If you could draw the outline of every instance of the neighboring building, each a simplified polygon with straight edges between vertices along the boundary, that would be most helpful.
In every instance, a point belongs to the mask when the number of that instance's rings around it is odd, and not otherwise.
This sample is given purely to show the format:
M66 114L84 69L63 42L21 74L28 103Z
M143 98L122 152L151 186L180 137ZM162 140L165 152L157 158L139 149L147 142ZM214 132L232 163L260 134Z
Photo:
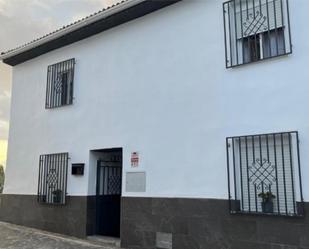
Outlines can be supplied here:
M6 178L0 209L0 220L80 237L97 234L120 237L123 248L177 248L181 249L208 248L215 249L288 248L309 249L309 221L305 214L309 209L309 184L306 180L309 176L309 122L308 113L309 71L307 67L309 55L309 30L306 26L309 9L309 0L233 0L225 2L217 0L163 1L128 0L1 55L3 62L13 66L12 106Z

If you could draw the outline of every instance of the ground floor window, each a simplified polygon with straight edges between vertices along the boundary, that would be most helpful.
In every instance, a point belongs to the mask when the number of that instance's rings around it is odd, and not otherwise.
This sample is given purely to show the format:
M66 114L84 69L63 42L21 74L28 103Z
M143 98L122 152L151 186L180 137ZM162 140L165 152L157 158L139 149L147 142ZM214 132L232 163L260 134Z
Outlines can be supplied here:
M49 154L40 156L39 170L38 189L38 200L40 203L53 204L65 204L66 191L67 187L68 160L68 153L60 153L58 154Z
M256 135L232 137L227 138L227 157L229 181L230 208L232 213L239 212L271 214L292 216L297 215L302 215L302 207L303 199L302 194L298 136L297 132L280 133Z

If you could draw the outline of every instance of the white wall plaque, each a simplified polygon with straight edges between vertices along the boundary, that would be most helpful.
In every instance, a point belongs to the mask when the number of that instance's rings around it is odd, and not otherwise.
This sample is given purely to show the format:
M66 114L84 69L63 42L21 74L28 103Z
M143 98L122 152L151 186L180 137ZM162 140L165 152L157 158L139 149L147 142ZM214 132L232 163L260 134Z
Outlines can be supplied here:
M127 172L126 175L126 192L146 192L146 173L144 172Z

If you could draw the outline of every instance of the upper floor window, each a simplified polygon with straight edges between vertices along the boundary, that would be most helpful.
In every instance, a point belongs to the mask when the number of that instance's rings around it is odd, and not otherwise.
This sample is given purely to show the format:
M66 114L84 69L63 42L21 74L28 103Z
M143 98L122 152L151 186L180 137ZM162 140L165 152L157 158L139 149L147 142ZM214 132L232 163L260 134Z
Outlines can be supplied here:
M73 89L74 73L75 59L71 59L66 61L65 61L52 65L48 66L46 96L46 108L54 108L62 106L69 105L73 103Z
M65 204L65 200L67 187L68 160L68 153L59 153L57 154L49 154L40 156L39 174L38 187L38 200L40 203L53 204Z
M226 61L226 66L227 68L258 61L283 55L290 54L292 50L290 30L289 19L289 11L288 0L231 0L223 4L224 12L225 41Z
M303 215L303 203L302 184L299 153L299 145L298 132L286 132L279 133L255 135L232 137L227 138L227 165L229 180L229 188L230 210L233 213L255 213L290 216L296 216Z

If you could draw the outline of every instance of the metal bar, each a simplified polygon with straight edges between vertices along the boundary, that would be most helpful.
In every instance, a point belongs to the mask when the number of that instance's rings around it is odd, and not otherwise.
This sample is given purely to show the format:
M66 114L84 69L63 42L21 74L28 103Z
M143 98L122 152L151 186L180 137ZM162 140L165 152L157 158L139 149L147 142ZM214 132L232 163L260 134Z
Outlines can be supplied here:
M259 60L261 58L258 58L258 54L257 53L258 49L257 42L257 35L255 31L254 37L255 43L254 41L255 51L256 55L255 53L255 58L252 57L253 61ZM253 7L254 19L256 18L255 5L255 0L251 0L253 1ZM250 52L252 52L251 49Z
M63 106L67 104L67 97L68 79L68 67L69 61L62 63L61 76L61 83L62 81L61 90L61 98L60 105Z
M61 203L64 204L65 204L66 198L66 188L67 184L66 180L67 181L65 177L66 177L66 173L68 169L68 154L64 154L66 153L62 154L62 160L60 169L61 171L59 172L61 176L61 178L63 178L64 185L65 186L61 187L62 193L62 198Z
M250 189L250 185L249 170L248 149L248 144L247 137L245 137L245 141L246 155L246 161L247 177L247 185L248 191L247 189L248 193L248 200L249 212L251 212L251 202Z
M50 66L51 72L50 87L51 87L50 96L50 108L54 108L55 104L54 103L55 87L55 66Z
M289 145L289 156L291 175L292 191L293 206L294 214L296 214L296 206L295 197L294 180L293 164L292 161L292 152L291 137L291 133L288 137Z
M252 160L253 158L253 163L255 163L255 145L254 138L255 140L254 136L250 137L252 138L252 148L253 156ZM255 200L256 212L258 212L257 199L257 192L256 194L257 189L256 184L254 184L255 192Z
M65 196L64 202L65 204L65 201L67 193L67 189L68 175L68 169L69 157L69 153L66 153L65 168L65 176L64 181L65 179L64 192L64 198Z
M269 0L266 0L266 3L267 17L268 33L268 37L269 53L269 57L273 56L272 55L271 42L271 37L270 26L269 11Z
M64 179L65 185L66 187L67 183L65 177L65 173L68 169L68 154L64 153L63 155L62 153L62 158L61 169L60 167L61 171L60 173L61 175ZM66 192L65 188L63 187L61 187L62 193L62 204L65 204Z
M279 54L279 50L278 35L277 21L277 17L276 4L276 0L273 0L274 16L275 26L276 42L276 47L277 55Z
M232 42L231 27L231 22L230 7L230 2L226 5L228 5L228 12L229 28L229 34L230 50L230 63L232 67L233 65L234 61L233 63L232 48Z
M57 186L56 188L62 191L61 196L61 204L64 204L65 198L64 183L63 185L64 179L65 164L66 160L66 154L63 153L59 155L60 159L60 163L57 164L57 175L58 177L57 182Z
M289 6L289 0L286 0L287 17L288 27L289 39L290 51L288 52L292 53L293 48L292 43L291 32L290 21Z
M288 53L282 54L275 56L270 57L262 59L260 59L261 61L268 60L281 57L285 57L284 56L292 54L292 52L290 52ZM253 63L254 62L247 62L242 64L230 66L230 68L234 68L241 67L241 66Z
M242 210L244 210L244 202L243 187L243 177L242 162L241 147L241 139L239 139L239 152L240 168L240 172L241 188L241 196Z
M284 32L284 15L283 6L283 2L284 1L280 0L281 14L282 29L283 39L283 43L284 53L286 53L286 44Z
M288 214L288 210L287 197L286 180L285 168L285 164L284 159L285 161L284 151L283 134L281 134L281 151L283 172L284 189L285 202L286 214Z
M262 147L261 136L257 137L259 138L259 144L260 158L260 162L262 165L263 160L262 156L263 158L262 153Z
M57 191L58 190L58 186L59 172L60 174L59 170L59 166L61 163L61 158L62 154L60 154L56 156L56 163L54 165L54 173L56 177L55 176L53 191ZM54 192L53 195L55 195Z
M255 192L255 202L256 212L258 212L258 207L257 194L257 188L256 184L254 184Z
M48 203L52 202L50 200L50 189L49 178L50 170L50 166L52 162L52 156L45 155L48 157L48 160L49 158L48 163L46 169L47 173L46 184L47 182L46 189L46 202Z
M281 212L280 207L280 200L279 191L278 174L277 157L276 138L276 134L273 134L274 150L275 169L276 185L277 198L277 202L278 214L282 213Z
M236 170L235 166L236 168L235 161L235 144L234 139L232 139L232 143L233 159L233 163L234 179L234 188L235 202L237 199L237 192L236 177Z
M71 73L70 86L70 99L69 104L72 104L73 102L74 86L74 82L75 66L75 59L72 59L72 69Z
M59 89L58 98L58 107L63 105L62 102L63 93L64 77L64 68L66 64L66 62L62 62L64 63L59 63L59 67L60 69L58 74L61 81L61 85L59 87L60 91Z
M235 136L227 137L228 139L237 138L252 137L264 136L269 135L275 135L286 134L295 133L298 131L285 131L287 132L283 132L267 133L263 133L255 135L249 135Z
M244 31L250 34L253 33L254 29L258 30L257 31L262 27L263 23L264 22L261 22L263 18L262 17L261 15L259 19L259 20L254 23L255 24L251 23L251 25ZM255 35L257 34L255 31Z
M249 19L249 11L248 0L246 0L246 5L247 15L247 19Z
M269 164L270 160L269 147L269 139L267 134L266 137L266 141L267 155L267 161Z
M227 172L228 180L227 178L228 182L228 192L229 208L230 212L232 211L231 208L231 196L230 181L230 171L229 156L229 140L227 137L226 141L226 145L227 161Z
M299 145L300 141L299 140L299 136L298 132L295 132L297 141L297 153L298 167L299 175L298 173L299 177L300 191L301 202L303 203L304 201L303 193L302 188L302 176L301 169L300 156Z
M46 91L46 97L45 104L45 108L49 108L50 106L50 65L47 70L47 76Z
M67 62L65 62L60 64L61 66L60 71L61 85L60 89L61 89L59 96L59 106L64 106L65 104L65 96L64 98L66 84L65 79L66 72Z
M40 201L41 194L42 178L41 173L42 175L42 156L40 156L39 161L39 176L38 187L37 200Z
M57 94L58 96L57 87L57 82L58 70L59 64L56 64L54 70L55 73L53 85L54 86L53 89L54 87L53 92L54 92L53 101L54 102L53 107L58 107L57 102Z
M253 157L253 163L255 163L255 142L254 141L255 137L254 136L250 137L252 138L252 143Z
M43 190L45 197L45 202L48 202L48 183L47 179L48 175L48 169L50 161L50 157L49 157L46 155L44 155L44 190Z
M251 59L250 44L250 37L247 32L246 40L248 44L248 48L249 50L248 52L249 58L246 59L249 60L244 62L246 63L250 63ZM248 0L246 0L246 5L247 19L247 23L249 20L249 5ZM243 46L244 44L244 43L242 44ZM245 42L245 40L243 41Z
M241 39L243 40L244 33L243 30L243 13L242 0L240 0L240 17L241 21L240 19L241 23L240 25L241 27ZM244 46L242 42L242 63L245 61L244 52L245 54L244 50Z
M238 48L237 33L238 35L237 25L236 10L236 1L234 1L234 18L235 32L236 36L235 34L235 39L236 55L236 61L238 65L239 63L239 57L238 52Z

